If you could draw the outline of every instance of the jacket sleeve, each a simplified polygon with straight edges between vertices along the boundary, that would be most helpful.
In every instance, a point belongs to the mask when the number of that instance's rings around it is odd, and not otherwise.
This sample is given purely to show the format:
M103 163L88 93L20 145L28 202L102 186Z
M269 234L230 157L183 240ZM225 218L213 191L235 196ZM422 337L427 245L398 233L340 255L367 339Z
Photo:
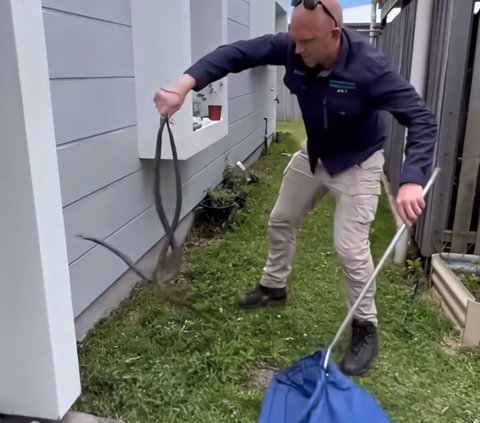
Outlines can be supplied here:
M414 183L424 186L428 180L433 161L435 145L437 140L437 125L436 120L412 85L393 69L387 62L382 68L382 72L376 77L371 86L371 94L373 98L375 108L390 112L399 123L407 128L408 132L405 150L405 158L399 184Z
M282 33L275 35L267 35L252 39L239 41L234 43L221 46L216 49L199 60L184 72L191 76L197 81L194 90L198 91L202 89L210 83L222 78L230 73L237 73L250 68L265 65L286 65L288 49L292 41L287 33Z

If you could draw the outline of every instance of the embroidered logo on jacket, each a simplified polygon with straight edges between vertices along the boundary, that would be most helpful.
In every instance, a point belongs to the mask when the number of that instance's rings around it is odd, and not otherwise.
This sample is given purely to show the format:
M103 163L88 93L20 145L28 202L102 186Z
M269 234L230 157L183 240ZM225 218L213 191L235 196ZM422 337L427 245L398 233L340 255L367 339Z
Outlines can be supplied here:
M348 93L350 89L351 90L356 90L358 85L354 82L335 80L334 81L333 79L329 81L329 87L337 89L337 93Z

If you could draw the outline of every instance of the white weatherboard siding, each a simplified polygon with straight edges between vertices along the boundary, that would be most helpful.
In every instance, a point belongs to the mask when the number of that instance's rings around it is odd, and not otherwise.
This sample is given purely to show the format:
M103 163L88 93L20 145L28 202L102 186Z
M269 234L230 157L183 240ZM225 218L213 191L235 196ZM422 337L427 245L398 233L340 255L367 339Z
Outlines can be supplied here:
M276 17L277 5L275 1L251 0L251 22L250 35L252 38L268 34L272 34L276 32ZM276 96L277 84L277 67L273 66L267 66L261 71L264 73L265 83L264 89L258 97L258 104L261 104L264 109L268 111L264 118L269 120L263 123L264 127L264 134L269 138L275 130L276 126L275 122L276 118L276 104L274 100ZM267 122L266 135L265 132L265 125Z
M0 244L0 266L3 272L0 287L0 337L2 344L0 351L0 413L35 416L44 418L57 419L63 416L80 393L80 386L64 227L49 85L42 14L40 1L3 0L0 4L0 53L2 60L0 71L0 126L2 130L2 140L0 144L0 190L2 201L0 225L3 240Z
M75 236L82 233L104 239L138 261L159 242L163 234L153 203L153 171L151 159L140 159L139 136L153 147L159 120L152 102L154 89L160 85L167 85L192 63L192 53L176 48L179 42L189 45L193 32L204 24L196 21L176 38L168 34L167 27L157 23L185 19L182 13L190 9L192 0L173 3L165 0L147 1L141 3L122 0L67 2L59 0L42 0L55 131L72 291L75 318L82 317L81 334L101 316L99 306L90 318L84 314L102 295L111 295L113 302L118 303L118 296L110 294L116 282L127 270L126 265L106 250ZM224 116L228 126L228 135L218 138L215 134L201 147L185 137L179 125L172 127L180 147L188 141L198 152L180 162L183 197L182 217L191 211L205 195L207 190L220 182L224 166L246 159L264 142L265 118L269 119L268 136L274 131L275 93L269 90L275 86L265 67L229 76L226 85ZM204 17L209 17L208 7L223 4L221 23L216 26L225 34L225 42L249 38L261 30L251 31L252 16L261 5L269 4L259 23L268 21L273 32L275 20L275 2L271 0L216 0L206 2ZM163 160L161 172L161 185L167 207L171 211L174 200L172 160ZM211 34L205 42L195 39L196 45L212 49L223 43ZM159 40L164 38L177 40L158 51ZM146 37L149 26L155 28L156 37ZM157 68L163 70L164 78L152 73ZM192 111L186 106L181 113L188 117ZM159 13L147 13L149 7L156 7ZM192 18L202 19L201 14L195 14ZM104 298L101 304L109 304Z

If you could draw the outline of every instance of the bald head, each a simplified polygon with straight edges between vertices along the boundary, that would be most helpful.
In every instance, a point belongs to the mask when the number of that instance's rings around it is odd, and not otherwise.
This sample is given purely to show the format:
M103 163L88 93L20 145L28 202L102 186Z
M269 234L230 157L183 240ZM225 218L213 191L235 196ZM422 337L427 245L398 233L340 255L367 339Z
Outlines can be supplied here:
M322 0L321 3L317 3L316 0L306 0L310 4L315 4L315 7L312 11L310 8L306 7L303 1L298 6L293 9L292 20L292 24L295 20L302 19L310 19L317 22L317 24L335 25L335 21L338 27L342 27L343 23L343 10L338 0Z
M323 0L322 2L324 5L329 11L333 16L337 22L338 26L341 27L343 26L343 10L340 4L337 0ZM322 9L324 12L324 9L319 6L316 6Z
M321 65L329 67L333 64L339 52L341 41L341 29L343 22L343 12L338 0L324 0L312 10L307 6L317 3L312 0L306 0L308 3L306 8L304 1L294 8L289 32L296 44L296 52L301 55L306 65L310 67Z

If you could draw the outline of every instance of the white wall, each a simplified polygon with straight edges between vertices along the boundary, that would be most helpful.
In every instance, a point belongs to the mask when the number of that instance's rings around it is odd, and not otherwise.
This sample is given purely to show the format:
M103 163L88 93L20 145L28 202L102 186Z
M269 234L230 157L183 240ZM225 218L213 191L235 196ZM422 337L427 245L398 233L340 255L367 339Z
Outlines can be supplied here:
M137 277L126 272L126 265L107 250L75 237L77 233L95 236L112 244L134 260L143 262L145 255L163 236L163 230L155 210L153 198L153 160L139 160L138 140L143 141L151 154L159 124L159 117L152 100L154 90L160 85L167 85L191 64L191 50L190 5L203 0L144 0L140 1L118 0L87 1L79 3L60 0L43 0L55 125L61 135L69 131L68 142L58 146L58 154L73 297L78 336L82 337L100 317L105 317L129 293L126 287L134 285ZM227 124L224 137L210 136L218 124L185 136L179 121L184 118L184 123L192 118L192 105L187 105L175 116L174 135L183 159L180 163L183 198L182 218L197 206L208 190L220 182L225 165L246 159L262 144L265 130L264 117L274 110L273 93L269 92L266 72L262 68L229 75L224 87L224 96L228 92L223 115ZM212 13L218 13L215 25L222 30L222 39L210 40L212 49L225 41L223 32L228 33L227 42L250 38L250 3L245 0L209 0L203 16L210 15L210 7L223 4ZM169 216L175 203L175 196L172 161L167 159L161 163L161 190ZM77 95L69 94L73 86ZM83 61L72 61L76 57L81 57ZM144 269L151 268L146 260Z
M275 33L276 25L276 2L273 0L250 0L251 13L250 14L250 34L251 38L257 37L262 35ZM277 68L273 66L265 66L267 89L267 94L264 98L264 106L267 111L265 116L268 120L267 136L270 136L275 130L276 126L275 122L276 118L276 108L271 106L277 105L273 101L276 95L277 81ZM270 91L272 89L275 91Z
M0 196L2 200L0 226L1 239L0 246L0 337L2 344L0 350L0 413L32 416L54 419L62 417L80 394L80 386L64 227L48 74L42 13L40 0L21 1L3 0L0 4L0 55L2 62L0 69L0 124L2 131L0 146Z

